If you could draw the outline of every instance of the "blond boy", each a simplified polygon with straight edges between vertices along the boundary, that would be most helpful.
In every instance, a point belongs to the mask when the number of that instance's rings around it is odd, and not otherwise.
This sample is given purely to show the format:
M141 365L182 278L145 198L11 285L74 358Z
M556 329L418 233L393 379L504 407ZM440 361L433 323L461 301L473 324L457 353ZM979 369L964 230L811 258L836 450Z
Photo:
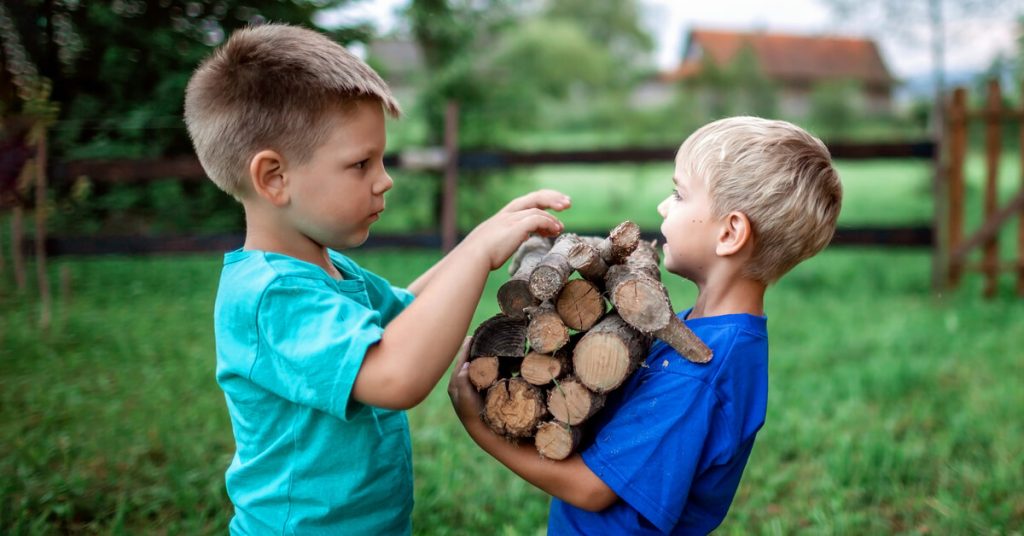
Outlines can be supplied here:
M361 245L385 208L384 194L394 185L383 165L386 113L396 117L400 111L387 86L372 69L320 33L284 25L264 25L236 32L196 70L186 90L185 119L197 153L211 180L242 203L247 221L244 247L226 254L214 312L218 382L224 392L236 442L236 453L226 475L227 490L236 510L230 525L231 534L409 534L412 484L408 423L404 411L423 400L447 369L465 335L489 271L499 267L531 232L552 235L562 230L560 222L542 209L567 209L570 200L556 191L535 192L516 200L474 230L457 248L405 289L396 288L337 251Z
M549 515L548 534L708 534L722 522L732 501L758 430L764 423L767 400L768 346L764 300L766 288L797 264L822 250L832 238L841 203L841 185L824 144L791 123L739 116L710 123L689 136L677 153L671 195L657 207L663 221L665 269L698 285L696 304L678 315L713 351L714 358L707 366L690 362L660 341L653 346L644 365L612 396L592 425L581 452L560 463L542 460L532 446L512 444L492 433L479 419L480 397L468 383L463 354L448 387L455 409L471 437L485 450L529 482L554 496Z

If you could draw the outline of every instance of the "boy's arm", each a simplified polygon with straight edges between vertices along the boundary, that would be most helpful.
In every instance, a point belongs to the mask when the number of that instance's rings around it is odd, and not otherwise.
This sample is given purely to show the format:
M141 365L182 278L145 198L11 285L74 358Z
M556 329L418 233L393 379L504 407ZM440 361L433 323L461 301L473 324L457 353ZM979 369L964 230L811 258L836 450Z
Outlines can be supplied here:
M490 271L502 265L531 233L557 235L562 229L562 223L542 209L561 210L568 207L567 197L557 192L546 190L532 193L515 200L499 213L481 224L433 270L427 272L429 279L421 286L417 299L387 325L380 341L368 349L353 388L352 396L361 403L391 409L406 409L414 406L425 398L443 375L466 333Z
M490 430L480 417L482 403L480 395L469 382L466 358L468 338L457 361L449 383L448 392L460 420L474 441L484 450L522 478L547 493L579 508L595 512L603 510L613 504L618 498L615 492L586 465L579 454L575 454L565 460L554 461L543 458L532 445L512 443Z

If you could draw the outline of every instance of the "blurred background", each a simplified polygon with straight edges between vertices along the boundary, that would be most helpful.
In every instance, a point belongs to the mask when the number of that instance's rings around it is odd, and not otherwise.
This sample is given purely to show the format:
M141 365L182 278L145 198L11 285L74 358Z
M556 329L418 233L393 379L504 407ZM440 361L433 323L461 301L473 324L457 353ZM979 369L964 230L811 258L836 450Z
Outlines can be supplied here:
M629 218L655 239L660 221L654 207L670 192L673 152L691 131L716 118L745 114L791 120L823 139L832 150L846 190L838 234L826 251L798 267L767 293L772 359L769 414L721 534L1023 534L1024 515L1024 174L1021 162L1024 1L1016 0L809 0L685 2L662 0L383 0L0 0L0 534L223 534L232 513L222 480L234 447L222 393L214 382L213 301L223 252L241 246L244 220L239 206L206 179L193 154L181 116L184 87L197 64L237 28L273 20L317 28L361 56L385 78L405 109L402 119L388 121L388 165L396 185L367 245L346 253L399 286L410 283L466 232L517 194L553 187L572 195L575 207L561 216L570 232L600 235ZM548 498L478 451L457 423L441 384L423 405L411 411L416 497L413 524L416 534L544 534ZM494 296L508 274L493 272L473 324L499 311ZM696 295L692 284L664 274L676 309L688 307Z

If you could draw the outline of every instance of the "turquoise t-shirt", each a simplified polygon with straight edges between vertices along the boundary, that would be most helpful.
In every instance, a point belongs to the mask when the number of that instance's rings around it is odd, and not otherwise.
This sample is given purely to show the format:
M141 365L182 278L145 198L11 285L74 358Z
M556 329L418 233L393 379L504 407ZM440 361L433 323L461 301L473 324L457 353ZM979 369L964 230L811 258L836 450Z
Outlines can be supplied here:
M413 501L411 451L406 413L367 406L351 398L354 382L368 348L380 340L385 326L412 301L412 294L363 269L343 255L331 251L331 259L344 278L336 281L315 265L280 254L239 250L226 254L214 312L217 359L216 379L224 392L236 442L236 453L226 473L227 492L236 509L230 525L231 534L410 534Z

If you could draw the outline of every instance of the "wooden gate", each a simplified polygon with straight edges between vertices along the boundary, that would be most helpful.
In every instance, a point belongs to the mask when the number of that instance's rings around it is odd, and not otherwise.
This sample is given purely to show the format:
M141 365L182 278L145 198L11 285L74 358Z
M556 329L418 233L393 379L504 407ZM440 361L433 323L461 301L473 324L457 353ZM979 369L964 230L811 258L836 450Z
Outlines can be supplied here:
M945 288L956 288L966 270L982 272L984 279L983 295L989 298L994 297L997 291L998 276L1002 272L1016 272L1016 291L1018 296L1024 296L1024 165L1020 166L1021 189L1003 207L998 206L999 167L1003 144L1003 122L1015 120L1021 155L1017 162L1024 162L1024 112L1019 108L1011 108L1003 106L1003 97L998 80L988 82L986 104L982 109L968 110L966 89L959 88L954 91L948 115L947 133L948 161L948 200L944 245L937 241L940 262L945 271ZM964 239L965 197L965 168L968 145L968 131L972 121L980 121L984 124L984 152L985 174L983 197L983 221L979 228L968 237ZM1001 260L999 250L999 233L1014 215L1019 214L1015 260ZM968 257L973 250L982 249L981 261L968 262Z

